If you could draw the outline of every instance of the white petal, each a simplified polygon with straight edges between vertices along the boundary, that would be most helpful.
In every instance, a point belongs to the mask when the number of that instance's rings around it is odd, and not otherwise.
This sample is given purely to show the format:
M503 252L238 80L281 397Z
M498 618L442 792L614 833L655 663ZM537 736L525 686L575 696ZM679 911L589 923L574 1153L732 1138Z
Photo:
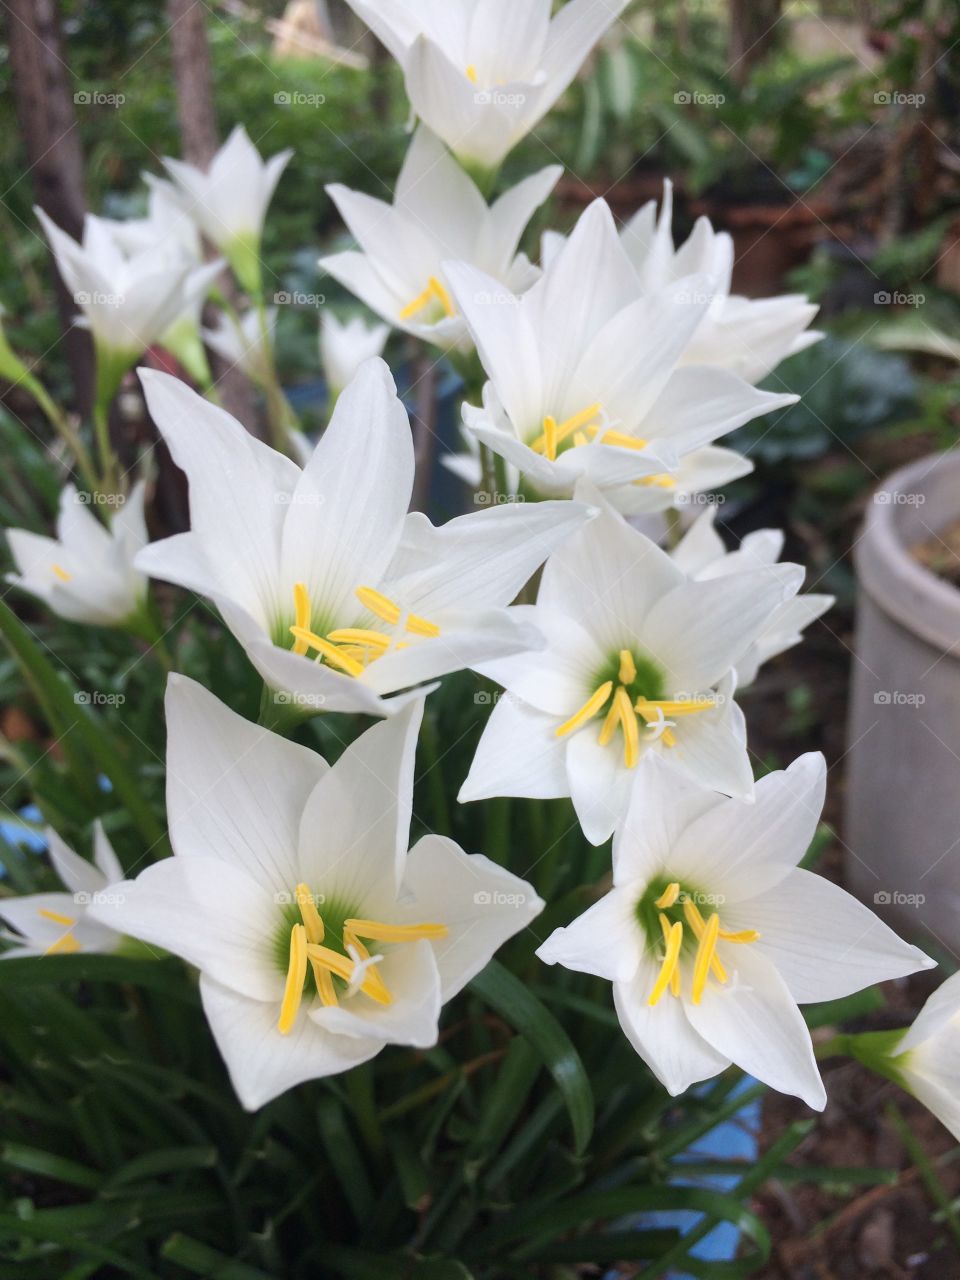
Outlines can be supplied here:
M681 1095L692 1085L716 1075L730 1065L730 1058L719 1052L698 1034L685 1015L682 1001L667 993L653 1009L647 1003L660 968L659 960L648 955L643 958L639 972L631 983L614 985L614 1004L622 1028L633 1047L672 1096Z
M799 396L759 391L734 375L720 369L692 366L678 369L672 376L645 419L642 430L649 439L665 438L676 442L686 452L705 446L727 433L757 417L797 402Z
M111 843L103 828L101 821L97 819L94 823L94 862L103 878L103 883L107 886L116 883L124 878L124 872Z
M448 925L448 937L431 942L440 975L444 1003L453 997L483 968L502 944L525 928L545 906L530 884L479 854L469 856L449 838L427 834L411 849L404 872L403 888L414 896L397 918L406 917L410 923L434 921Z
M919 1014L900 1042L898 1050L902 1052L913 1050L945 1029L960 1013L960 974L951 974L927 1000Z
M291 892L298 882L296 854L300 819L310 793L329 768L320 756L234 714L198 683L176 674L169 677L166 705L168 739L167 762L167 800L171 839L179 857L214 857L245 870L253 879L276 892Z
M753 772L748 752L745 720L742 711L733 698L734 681L732 674L716 691L720 704L718 711L708 711L682 717L674 731L676 746L667 748L661 744L658 748L665 763L697 784L745 801L752 799L754 787Z
M133 881L122 881L91 904L88 914L95 921L177 955L237 992L256 1000L281 1002L285 977L276 957L277 939L283 927L283 907L274 894L239 867L208 857L174 857L152 864Z
M905 942L865 906L835 884L800 868L791 871L774 889L722 911L724 929L758 929L761 935L755 949L775 965L797 1003L837 999L881 981L905 976L934 965L919 949Z
M551 165L526 178L509 189L498 198L490 209L483 251L484 259L504 271L508 269L527 225L535 212L551 193L562 173L562 166ZM510 5L515 11L520 6Z
M91 896L104 887L104 877L96 866L70 849L52 828L48 828L46 832L51 862L61 881L72 894L83 894ZM122 874L117 879L123 879Z
M283 529L282 562L289 595L286 606L292 621L294 583L305 582L315 607L339 622L345 609L354 617L360 609L354 593L357 587L377 585L399 542L413 482L414 456L409 423L386 364L378 358L366 362L338 400L331 422L293 493Z
M42 954L62 940L67 933L71 934L84 951L107 952L116 948L120 940L114 929L102 927L89 917L85 900L78 903L76 895L63 893L43 893L32 895L0 899L0 917L26 939L24 950L32 954ZM75 921L72 925L49 917L41 912L46 912Z
M809 1033L795 1002L773 965L748 945L738 946L736 974L727 986L709 985L699 1006L684 998L686 1015L693 1027L717 1052L726 1056L747 1072L776 1090L799 1097L815 1110L824 1110L826 1096L817 1066Z
M542 64L548 78L548 88L539 114L545 114L570 84L588 52L625 9L628 0L569 0L558 12L551 22Z
M361 992L336 1007L324 1007L316 1003L309 1013L310 1020L330 1033L368 1043L408 1045L419 1048L430 1048L437 1043L439 1015L442 1003L440 980L434 953L429 942L422 940L384 948L384 959L376 968L394 999L389 1006L379 1005Z
M723 893L731 903L758 895L782 882L807 851L819 822L825 793L826 765L821 753L809 753L798 758L786 771L773 772L757 782L753 804L731 799L709 810L686 829L674 850L672 865L676 875Z
M555 716L558 725L574 715L594 692L594 677L606 658L591 635L573 619L538 606L514 606L510 612L528 621L546 639L546 646L492 661L477 664L475 670L503 686L532 707Z
M613 863L614 883L620 885L650 882L669 862L672 851L681 834L692 822L723 801L712 789L677 774L660 756L648 751L638 764L627 813L615 836L613 846Z
M416 743L423 712L423 699L417 699L392 718L375 725L355 740L314 788L303 811L299 840L299 877L315 890L335 898L371 919L381 910L391 909L396 897L409 838Z
M556 798L569 794L565 766L566 744L556 736L556 718L543 714L508 693L499 696L485 727L467 778L457 796L460 803L496 796L522 796L538 799Z
M715 526L715 521L717 508L711 504L697 518L671 552L671 557L684 573L692 577L698 576L710 566L726 555L726 547Z
M569 969L621 983L628 983L635 977L642 958L645 942L641 927L636 917L637 895L632 889L613 889L565 928L557 928L535 953L546 964L560 964Z
M398 313L405 304L395 290L376 269L364 254L354 251L346 251L320 258L318 264L321 268L351 292L372 310L393 325L404 327L399 320Z
M375 1056L383 1044L329 1034L301 1011L289 1035L282 1035L277 1028L278 1006L249 999L202 975L200 988L204 1011L240 1102L247 1111L255 1111L294 1085L343 1072Z
M616 739L605 747L598 742L598 724L591 723L567 738L566 765L569 791L585 837L591 844L598 845L607 840L626 814L637 769L628 769L624 763L622 739Z

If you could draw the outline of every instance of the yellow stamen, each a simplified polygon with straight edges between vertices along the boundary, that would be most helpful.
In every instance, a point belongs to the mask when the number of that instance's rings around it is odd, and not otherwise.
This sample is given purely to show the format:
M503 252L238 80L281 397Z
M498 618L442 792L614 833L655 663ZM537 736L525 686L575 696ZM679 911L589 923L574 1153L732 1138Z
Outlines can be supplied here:
M466 67L465 73L468 79L474 84L478 84L478 77L476 68L474 64L471 64Z
M451 317L457 313L450 295L447 289L437 276L431 276L425 289L411 302L401 309L398 316L399 320L407 320L427 306L432 299L436 299L440 304L446 316Z
M48 947L45 952L46 955L64 954L73 954L82 950L81 944L78 942L73 933L69 931Z
M677 920L664 935L666 945L665 956L656 982L648 1000L648 1004L651 1008L656 1006L670 984L677 969L682 941L683 925ZM661 928L666 917L661 916Z
M322 966L313 956L308 956L311 966L320 1000L324 1007L338 1007L339 1003L330 971Z
M621 447L637 451L641 451L647 447L647 441L608 428L598 439L601 444Z
M608 745L612 741L620 716L619 706L615 700L611 705L606 716L598 738L599 745L604 746Z
M621 685L614 694L614 705L617 709L619 719L624 735L624 764L629 769L635 767L639 758L639 734L636 715L628 693Z
M55 563L51 565L52 571L59 580L65 583L71 581L73 575L66 571L58 564Z
M396 925L365 919L349 919L344 921L344 928L359 937L369 940L391 943L399 943L447 937L448 926L438 923L421 923L409 925Z
M380 651L384 651L391 645L390 637L382 633L371 630L358 628L343 628L329 632L327 639L336 644L375 648Z
M674 967L670 980L670 985L671 993L678 998L680 994L680 968L679 963ZM663 913L659 913L659 919L665 944L669 944L670 930L670 924L667 917Z
M40 907L37 912L40 916L55 923L67 926L73 926L77 923L76 918Z
M685 918L698 940L702 940L708 927L695 903L687 897L684 901L683 908ZM711 968L718 980L722 983L727 982L727 972L714 951L711 960Z
M630 685L636 679L637 673L635 662L633 656L630 651L623 648L620 652L620 661L618 677L621 684Z
M294 626L289 629L297 640L305 642L307 648L315 649L331 664L339 668L347 674L355 677L363 674L365 669L362 663L345 653L327 640L311 631Z
M599 712L608 700L613 688L613 681L607 681L599 687L581 708L571 717L555 730L556 737L563 737L575 731Z
M308 592L305 584L301 582L294 585L295 622L295 626L303 630L309 630L311 621L311 606ZM296 637L293 652L304 656L308 651L308 645L306 641Z
M543 435L544 443L543 450L546 457L550 460L555 460L557 455L557 423L554 417L548 415L543 420Z
M692 984L692 1002L696 1005L700 1005L706 984L707 978L714 956L719 930L719 913L714 913L710 917L699 943L694 965L694 970Z
M307 964L307 937L304 925L294 925L291 931L288 971L277 1029L286 1036L292 1028L301 1003Z
M661 473L654 475L640 478L633 481L634 485L646 487L659 487L667 489L672 489L676 487L677 482L675 478L666 473Z
M314 902L312 893L306 884L301 883L296 886L295 894L297 903L306 932L307 941L313 944L319 944L323 942L325 930L323 922Z
M574 433L573 440L575 447L583 447L589 443L587 436L583 432L579 432Z
M680 893L680 886L679 882L671 882L666 888L659 898L655 900L654 904L658 909L663 910L668 909L677 903Z
M371 587L358 587L355 592L362 605L377 617L391 625L395 625L400 621L403 611L398 604ZM410 633L430 638L441 635L440 628L433 623L415 614L409 613L406 618L405 629Z
M554 417L544 418L542 434L534 440L530 447L534 451L540 453L546 452L547 446L547 421L553 424L556 432L555 441L555 448L569 436L594 419L601 412L602 406L601 402L597 402L557 425Z
M324 946L308 945L307 954L311 961L348 983L352 980L355 964L351 958L339 954ZM379 1003L387 1005L392 1004L392 998L380 978L378 985L372 970L368 970L360 989L363 993Z
M759 931L750 929L734 932L730 932L721 928L719 931L719 938L724 941L739 944L746 944L758 941L760 937Z

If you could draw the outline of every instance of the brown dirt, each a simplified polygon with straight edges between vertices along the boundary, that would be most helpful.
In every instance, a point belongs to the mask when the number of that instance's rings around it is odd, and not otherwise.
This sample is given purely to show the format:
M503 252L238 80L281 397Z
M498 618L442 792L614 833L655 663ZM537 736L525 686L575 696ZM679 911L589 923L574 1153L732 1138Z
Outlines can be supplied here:
M960 518L938 533L911 547L911 554L923 565L931 571L956 586L960 586Z

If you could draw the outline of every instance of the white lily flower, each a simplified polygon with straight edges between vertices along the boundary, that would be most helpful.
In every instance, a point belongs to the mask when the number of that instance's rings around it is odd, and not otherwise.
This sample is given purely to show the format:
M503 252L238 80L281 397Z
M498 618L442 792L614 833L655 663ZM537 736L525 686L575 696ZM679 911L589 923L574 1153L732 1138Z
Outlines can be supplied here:
M410 425L385 363L372 359L341 395L328 427L304 469L250 436L233 418L167 375L143 369L141 375L151 415L190 485L191 532L152 544L137 561L142 571L210 597L278 701L308 709L384 715L396 707L385 696L488 659L537 645L538 633L506 608L546 556L588 517L587 507L570 503L534 504L474 513L435 529L423 515L407 515L415 469Z
M299 1082L341 1072L375 1056L387 1043L427 1048L436 1043L440 1008L485 966L495 950L539 913L543 904L530 886L480 855L468 856L448 838L425 835L408 854L415 750L423 700L361 735L330 768L319 755L237 717L200 685L174 674L167 692L169 829L175 853L119 887L114 902L93 908L95 919L182 957L200 970L200 988L205 1012L241 1103L252 1111Z
M365 361L382 355L391 328L385 324L369 324L361 317L355 316L343 323L331 312L324 312L321 316L319 343L321 361L331 400L335 400L353 378Z
M579 477L587 476L612 500L631 488L674 489L679 461L756 416L795 402L798 397L760 392L727 370L678 365L711 300L712 284L708 277L690 276L655 294L642 294L606 203L598 199L585 212L543 276L521 297L512 296L474 267L450 262L445 269L455 300L468 324L488 378L481 408L464 406L465 428L514 466L535 491L552 496L569 495Z
M639 275L644 291L655 292L675 281L694 273L709 275L714 281L713 299L684 356L684 363L726 368L753 385L767 376L783 359L821 340L824 334L808 329L819 308L802 295L780 295L759 300L731 294L734 248L730 233L715 231L707 217L698 218L688 239L676 249L672 237L673 185L667 179L659 219L654 201L648 202L628 222L621 233L623 244Z
M957 1088L957 1081L960 1074L960 974L953 974L930 996L911 1027L887 1049L886 1072L928 1108L956 1138L960 1142L960 1099Z
M123 879L123 870L98 819L94 825L94 858L92 863L77 854L50 828L45 832L51 862L66 890L11 898L0 898L0 917L17 932L5 937L15 945L0 953L0 960L40 955L74 954L80 952L106 953L118 950L124 935L92 918L90 912L96 904L113 900L117 886Z
M551 20L552 0L368 0L347 1L401 65L412 109L466 165L482 171L495 170L509 151L540 122L573 80L589 52L624 9L628 0L568 0Z
M277 318L277 307L266 309L266 340L265 344L264 326L256 309L249 310L235 320L233 316L223 313L218 314L215 328L203 328L200 333L206 345L218 354L229 364L240 369L252 381L261 386L269 382Z
M672 1096L734 1064L773 1088L797 1096L819 1111L826 1099L808 1031L797 1004L838 999L877 982L906 975L934 965L922 952L902 941L868 909L836 885L797 866L815 833L824 798L826 770L822 755L813 752L758 781L753 805L682 782L656 759L640 773L627 819L613 841L613 889L569 926L556 930L538 950L540 959L611 980L619 1022L632 1045Z
M792 565L774 565L703 583L690 579L666 553L608 507L551 556L544 569L536 605L514 609L546 638L546 649L475 665L506 688L488 721L459 799L464 802L494 796L571 797L586 838L596 845L607 839L624 815L646 757L659 756L678 774L730 795L749 797L754 790L743 717L733 698L736 666L784 599L797 592L803 571Z
M293 153L288 148L264 161L241 124L234 128L205 171L191 164L171 158L164 158L163 164L183 198L185 208L207 239L224 253L243 287L250 293L259 292L261 282L260 245L265 216L278 182Z
M85 220L82 244L76 243L38 207L34 210L45 231L62 277L82 313L105 360L109 382L104 393L115 391L121 378L148 346L159 343L181 316L199 305L222 264L197 265L173 240L137 250L128 256L116 234L117 223L88 215Z
M671 553L672 558L689 577L701 581L720 578L764 568L777 562L783 550L784 534L781 530L767 529L751 532L744 537L736 551L728 551L715 526L716 507L709 507L694 523ZM832 595L807 593L796 595L779 606L748 650L737 662L738 688L752 684L762 664L801 642L803 629L825 613L835 603ZM801 576L804 570L796 566Z
M55 539L20 529L7 529L6 536L17 571L7 575L7 581L39 598L58 615L70 621L105 626L122 626L136 620L143 608L147 591L147 576L133 566L136 555L149 543L144 514L145 487L143 481L136 483L127 497L114 511L109 529L94 515L90 507L91 494L78 492L69 484L61 491Z
M547 199L563 169L551 165L514 186L489 206L476 186L433 133L422 127L414 135L398 179L393 205L334 183L327 189L362 252L348 251L321 258L320 265L390 324L441 347L471 350L472 343L451 296L443 266L446 260L460 260L481 269L490 280L489 287L505 295L524 291L540 273L517 250L523 231L536 209Z

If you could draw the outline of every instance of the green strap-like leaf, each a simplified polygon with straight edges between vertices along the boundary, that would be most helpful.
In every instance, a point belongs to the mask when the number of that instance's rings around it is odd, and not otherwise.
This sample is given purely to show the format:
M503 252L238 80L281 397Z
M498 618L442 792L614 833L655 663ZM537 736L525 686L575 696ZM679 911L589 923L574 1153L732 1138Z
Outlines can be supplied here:
M582 1061L571 1041L557 1020L520 980L493 960L470 984L473 991L530 1042L551 1074L564 1100L572 1125L577 1153L582 1153L590 1139L594 1121L594 1106L592 1090Z

